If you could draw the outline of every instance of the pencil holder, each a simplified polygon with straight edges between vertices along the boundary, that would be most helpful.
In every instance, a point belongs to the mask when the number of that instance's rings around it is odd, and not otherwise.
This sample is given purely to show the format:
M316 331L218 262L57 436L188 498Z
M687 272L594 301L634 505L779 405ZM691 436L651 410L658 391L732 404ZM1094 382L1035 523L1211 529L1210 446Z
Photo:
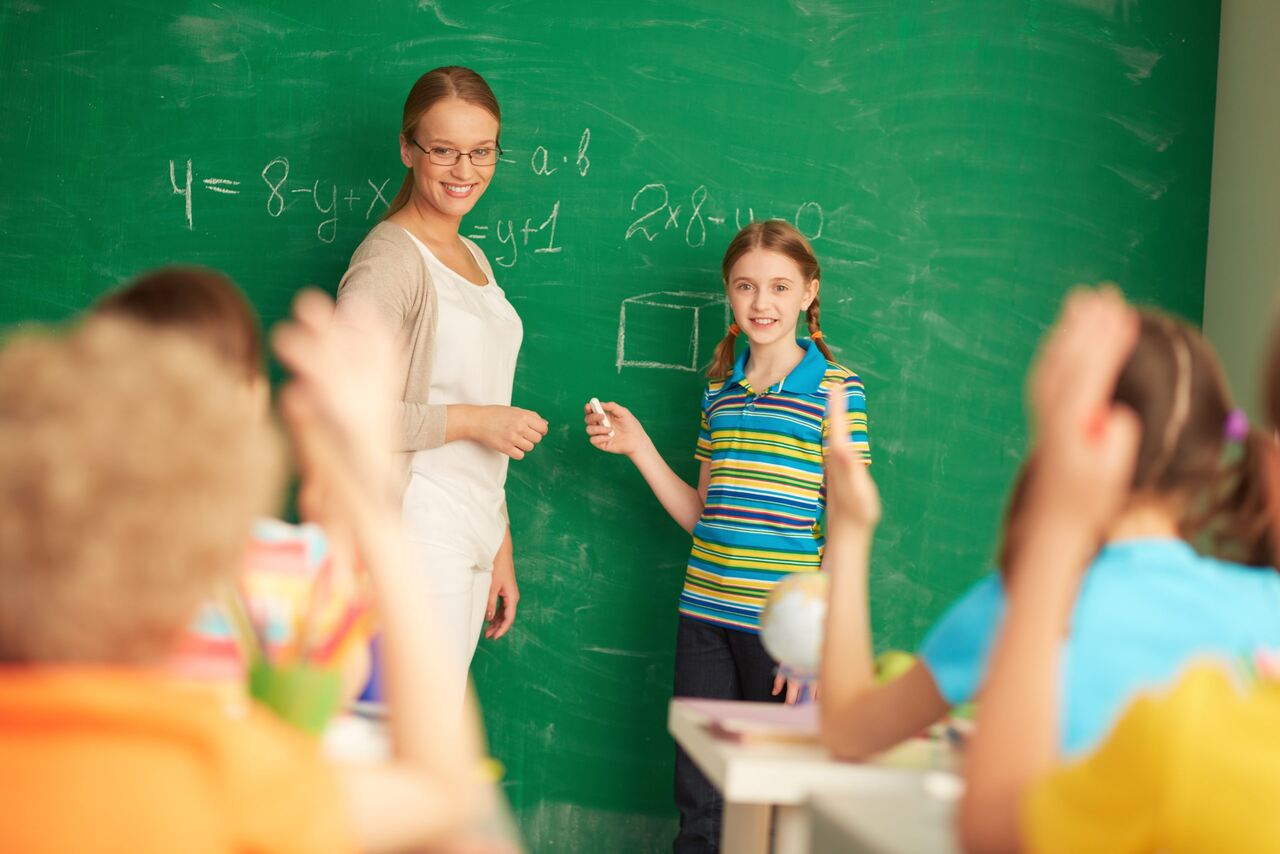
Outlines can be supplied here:
M316 736L321 734L339 706L341 682L339 673L332 670L302 665L274 666L259 661L249 667L249 693L256 700L269 708L288 723L303 731Z

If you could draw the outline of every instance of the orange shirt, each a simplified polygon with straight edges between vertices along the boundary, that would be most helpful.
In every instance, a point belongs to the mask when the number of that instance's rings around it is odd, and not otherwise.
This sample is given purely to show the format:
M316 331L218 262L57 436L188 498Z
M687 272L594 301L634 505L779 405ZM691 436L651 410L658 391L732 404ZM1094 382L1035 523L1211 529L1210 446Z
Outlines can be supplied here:
M180 688L164 676L135 671L80 667L6 667L0 667L0 790L4 809L0 824L0 852L185 852L189 854L220 852L349 852L355 848L334 771L313 741L285 726L264 710L249 706L236 716L208 696Z

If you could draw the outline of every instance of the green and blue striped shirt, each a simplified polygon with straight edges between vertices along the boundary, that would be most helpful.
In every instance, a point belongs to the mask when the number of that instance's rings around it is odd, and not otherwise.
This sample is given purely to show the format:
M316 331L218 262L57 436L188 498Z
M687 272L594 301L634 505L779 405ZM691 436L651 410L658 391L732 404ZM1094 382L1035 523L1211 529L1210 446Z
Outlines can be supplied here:
M828 388L842 382L847 392L849 436L870 463L865 393L861 379L851 371L826 359L813 341L798 341L807 350L803 358L784 380L758 393L744 378L749 349L740 355L729 378L710 381L703 395L701 425L695 458L710 463L710 476L703 513L693 532L693 545L679 606L682 615L739 630L757 633L762 606L775 584L790 572L819 570L823 543L819 523L825 507L823 458Z

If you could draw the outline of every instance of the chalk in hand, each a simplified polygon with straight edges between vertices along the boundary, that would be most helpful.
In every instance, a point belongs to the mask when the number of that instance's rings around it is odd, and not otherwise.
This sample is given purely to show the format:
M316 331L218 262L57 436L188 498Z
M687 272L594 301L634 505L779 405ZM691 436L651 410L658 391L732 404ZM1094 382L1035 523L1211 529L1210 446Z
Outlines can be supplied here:
M603 418L602 423L605 428L610 428L609 437L612 438L614 434L611 423L600 402L597 397L592 397L589 402L592 409Z

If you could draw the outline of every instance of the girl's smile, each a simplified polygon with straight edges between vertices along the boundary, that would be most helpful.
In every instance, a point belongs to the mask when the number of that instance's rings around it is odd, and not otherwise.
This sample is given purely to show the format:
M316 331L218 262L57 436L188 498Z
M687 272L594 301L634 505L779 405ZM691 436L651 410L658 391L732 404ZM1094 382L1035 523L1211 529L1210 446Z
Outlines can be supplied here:
M747 252L733 265L728 281L728 298L735 320L753 345L762 345L794 338L797 321L815 297L818 289L818 280L806 281L796 262L782 253L757 247Z

